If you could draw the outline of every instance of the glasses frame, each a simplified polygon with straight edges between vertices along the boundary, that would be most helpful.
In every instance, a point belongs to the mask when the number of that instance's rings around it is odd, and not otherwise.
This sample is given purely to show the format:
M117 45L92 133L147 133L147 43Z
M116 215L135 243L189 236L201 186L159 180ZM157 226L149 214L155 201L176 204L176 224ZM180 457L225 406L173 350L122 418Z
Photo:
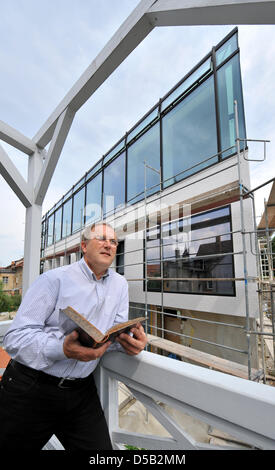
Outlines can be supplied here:
M94 235L96 236L92 236L91 239L95 239L96 240L100 243L105 244L103 243L109 242L112 248L117 248L118 244L118 241L115 239L111 239L107 238L104 236L98 235Z

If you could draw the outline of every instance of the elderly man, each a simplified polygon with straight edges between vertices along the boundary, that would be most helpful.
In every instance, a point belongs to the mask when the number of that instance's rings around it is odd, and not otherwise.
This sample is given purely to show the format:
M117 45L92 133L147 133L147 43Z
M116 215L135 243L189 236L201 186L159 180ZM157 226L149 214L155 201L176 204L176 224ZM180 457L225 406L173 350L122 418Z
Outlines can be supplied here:
M97 349L88 348L81 345L76 331L66 334L61 327L60 309L70 306L85 316L100 330L104 332L115 324L128 319L128 286L125 278L109 268L114 259L118 242L116 234L109 224L100 223L85 229L82 238L83 258L78 262L46 272L39 276L26 293L15 318L4 339L5 348L12 358L2 378L0 394L0 450L22 448L26 450L41 449L54 433L66 449L73 450L112 449L109 434L94 382L93 373L99 360L110 346L110 341ZM135 355L144 349L147 339L141 324L132 329L133 336L123 333L116 339L119 344L113 345L110 349L121 348L128 354Z

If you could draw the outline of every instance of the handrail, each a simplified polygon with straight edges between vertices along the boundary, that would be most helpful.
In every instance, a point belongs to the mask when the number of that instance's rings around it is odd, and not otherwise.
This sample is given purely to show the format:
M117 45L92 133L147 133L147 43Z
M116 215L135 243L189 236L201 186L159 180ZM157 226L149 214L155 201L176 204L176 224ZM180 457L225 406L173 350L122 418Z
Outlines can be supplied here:
M97 381L99 393L115 448L119 448L120 443L130 444L150 449L212 449L218 447L198 442L176 423L171 421L171 416L165 415L163 407L157 410L160 401L209 424L241 440L252 448L267 449L275 449L275 431L273 423L275 415L275 395L272 387L179 361L145 351L136 356L129 356L123 353L115 352L105 354L101 361L97 371ZM116 385L118 381L123 382L130 390L160 422L171 434L172 438L158 438L158 436L146 436L120 429L118 425L118 409Z

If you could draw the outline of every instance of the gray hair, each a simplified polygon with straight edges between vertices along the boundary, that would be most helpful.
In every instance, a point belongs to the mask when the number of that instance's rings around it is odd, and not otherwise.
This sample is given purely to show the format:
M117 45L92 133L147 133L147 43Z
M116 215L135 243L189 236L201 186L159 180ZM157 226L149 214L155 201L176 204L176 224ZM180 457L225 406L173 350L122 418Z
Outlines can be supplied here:
M104 222L96 222L89 226L85 227L86 228L82 231L81 240L82 241L87 241L91 239L92 238L91 233L93 231L94 231L96 226L105 226L110 227L114 232L114 228L109 224Z

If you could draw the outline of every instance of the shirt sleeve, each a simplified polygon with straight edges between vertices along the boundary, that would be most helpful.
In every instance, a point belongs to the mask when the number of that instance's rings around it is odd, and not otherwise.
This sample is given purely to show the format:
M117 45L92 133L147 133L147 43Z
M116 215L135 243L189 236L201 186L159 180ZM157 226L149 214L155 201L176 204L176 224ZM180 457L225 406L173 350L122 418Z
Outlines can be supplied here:
M66 358L63 349L63 335L60 331L57 323L50 328L47 333L47 320L54 312L58 295L59 287L59 279L50 280L45 272L37 278L28 290L23 299L16 315L9 329L4 338L3 345L10 356L14 359L35 369L41 370L50 366L56 361L61 360Z

